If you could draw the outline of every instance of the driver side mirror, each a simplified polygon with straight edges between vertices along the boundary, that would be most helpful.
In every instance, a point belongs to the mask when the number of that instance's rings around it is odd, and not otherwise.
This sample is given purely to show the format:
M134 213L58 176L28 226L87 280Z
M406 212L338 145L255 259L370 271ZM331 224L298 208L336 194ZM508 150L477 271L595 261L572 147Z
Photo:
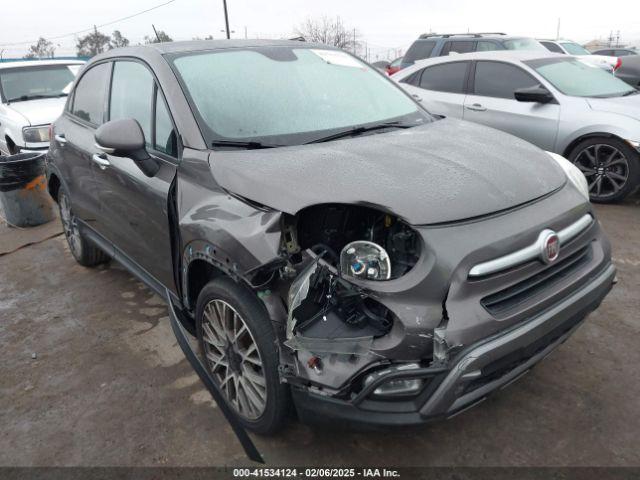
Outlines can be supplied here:
M148 154L145 147L145 138L144 133L138 122L130 118L125 119L113 120L102 125L96 130L95 135L96 147L105 153L116 156L131 158L147 177L152 177L159 171L159 163Z
M522 88L515 90L514 95L515 99L520 102L528 102L541 103L545 104L554 101L554 97L550 91L544 87L540 85L536 86L527 88Z

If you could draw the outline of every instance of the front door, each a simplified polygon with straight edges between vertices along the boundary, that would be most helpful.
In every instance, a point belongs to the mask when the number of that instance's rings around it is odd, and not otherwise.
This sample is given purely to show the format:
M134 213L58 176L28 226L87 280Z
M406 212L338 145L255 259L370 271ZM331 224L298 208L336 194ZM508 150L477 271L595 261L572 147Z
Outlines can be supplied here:
M48 154L54 161L62 170L62 175L67 181L66 185L74 214L89 225L94 228L100 208L95 186L92 156L95 150L95 129L102 124L104 120L107 87L111 73L111 62L96 64L85 72L79 80L67 110L53 125L53 136ZM56 157L61 157L65 160L56 163Z
M489 126L512 134L530 142L545 150L554 150L560 113L560 105L555 102L546 104L529 102L518 102L513 95L516 89L538 86L540 82L518 66L508 63L488 61L478 61L476 65L472 89L467 96L464 103L464 119Z
M97 230L131 261L159 284L175 290L168 213L168 193L175 176L177 167L177 150L175 129L163 96L152 74L146 66L137 61L117 61L114 65L109 101L109 120L133 118L140 124L145 136L147 151L161 167L155 176L148 178L131 158L105 154L96 149L93 153L104 161L95 163L95 176L100 205L100 213Z

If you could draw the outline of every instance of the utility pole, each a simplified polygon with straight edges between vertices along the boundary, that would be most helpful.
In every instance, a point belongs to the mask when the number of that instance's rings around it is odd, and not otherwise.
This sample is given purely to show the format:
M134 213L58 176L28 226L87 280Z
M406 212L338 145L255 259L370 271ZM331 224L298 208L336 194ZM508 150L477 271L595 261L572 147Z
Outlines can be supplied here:
M154 31L156 38L159 43L161 42L160 38L154 24L152 24L152 27Z
M356 54L356 30L354 27L353 32L353 52L355 56Z
M246 39L248 38L247 31L247 26L245 26L244 29L244 38Z
M560 29L561 21L560 17L558 17L557 28L556 40L560 39Z
M227 39L230 39L230 33L228 15L227 4L226 0L223 0L224 15L225 19L226 35Z

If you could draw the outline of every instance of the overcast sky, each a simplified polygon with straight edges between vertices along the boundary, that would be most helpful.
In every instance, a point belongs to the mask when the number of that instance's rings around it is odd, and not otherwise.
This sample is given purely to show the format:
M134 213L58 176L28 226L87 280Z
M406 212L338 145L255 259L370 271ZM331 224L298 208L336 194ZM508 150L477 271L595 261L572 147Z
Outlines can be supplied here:
M367 41L375 55L384 56L387 49L407 47L420 34L430 30L438 32L494 31L536 37L555 37L558 18L561 18L561 36L584 42L596 38L607 38L612 31L620 30L622 40L640 44L640 0L601 1L585 0L537 0L533 2L485 0L481 1L463 0L280 0L228 0L230 23L236 37L244 37L246 27L249 38L263 37L276 38L292 35L296 27L307 17L340 16L346 26L358 28L362 40ZM0 50L4 49L4 56L22 56L27 50L30 42L41 36L49 38L89 28L150 8L168 0L111 0L100 2L84 0L30 0L22 2L3 0L0 34ZM211 35L221 39L224 26L222 0L176 0L166 6L101 29L107 35L117 28L133 43L142 42L145 35L153 35L151 24L166 32L176 41ZM55 40L58 55L75 54L75 38L71 36ZM19 42L28 42L20 45L11 45Z

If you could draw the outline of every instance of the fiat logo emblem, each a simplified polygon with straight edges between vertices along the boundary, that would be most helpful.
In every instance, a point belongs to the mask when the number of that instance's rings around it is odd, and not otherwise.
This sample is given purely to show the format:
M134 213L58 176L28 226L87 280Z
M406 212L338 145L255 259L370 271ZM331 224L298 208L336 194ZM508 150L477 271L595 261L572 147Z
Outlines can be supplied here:
M560 251L560 243L559 238L555 232L549 231L543 238L541 249L541 258L543 262L548 264L554 262L558 258Z

